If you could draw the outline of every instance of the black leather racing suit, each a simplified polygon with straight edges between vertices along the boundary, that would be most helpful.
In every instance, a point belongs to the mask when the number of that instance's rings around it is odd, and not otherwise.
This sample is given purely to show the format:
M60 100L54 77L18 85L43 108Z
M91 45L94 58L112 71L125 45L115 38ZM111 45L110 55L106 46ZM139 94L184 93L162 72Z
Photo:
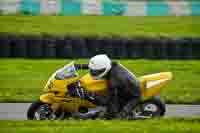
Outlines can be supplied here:
M114 62L113 61L111 70L108 73L104 78L106 78L109 82L109 90L108 95L104 96L98 95L97 94L94 98L96 102L96 104L101 105L107 106L108 112L115 114L116 113L120 112L124 112L129 113L138 103L140 99L141 94L140 89L139 82L135 75L134 75L130 72L122 65L118 63ZM81 69L79 68L86 69L87 67L86 63L85 65L76 64L75 67Z

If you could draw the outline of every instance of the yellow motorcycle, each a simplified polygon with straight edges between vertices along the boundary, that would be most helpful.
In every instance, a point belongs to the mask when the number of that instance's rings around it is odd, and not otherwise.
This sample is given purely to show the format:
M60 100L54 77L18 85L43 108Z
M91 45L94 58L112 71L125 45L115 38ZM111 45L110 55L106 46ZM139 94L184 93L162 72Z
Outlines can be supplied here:
M108 80L95 80L88 74L82 75L84 76L79 76L73 61L65 66L61 69L52 74L44 88L44 93L40 96L39 100L31 104L27 112L27 119L31 120L35 119L36 120L53 120L74 118L83 119L89 119L104 118L104 114L106 113L106 108L102 106L98 106L94 104L94 102L89 101L79 97L80 90L84 91L85 88L89 92L93 93L97 93L101 95L106 95L108 90L107 84ZM155 73L157 74L146 75L139 78L141 91L142 93L142 97L140 102L137 107L132 110L132 114L131 118L135 119L140 118L149 118L160 117L164 116L166 109L165 104L160 98L160 92L163 87L172 79L172 73L170 72ZM73 96L72 92L73 90Z

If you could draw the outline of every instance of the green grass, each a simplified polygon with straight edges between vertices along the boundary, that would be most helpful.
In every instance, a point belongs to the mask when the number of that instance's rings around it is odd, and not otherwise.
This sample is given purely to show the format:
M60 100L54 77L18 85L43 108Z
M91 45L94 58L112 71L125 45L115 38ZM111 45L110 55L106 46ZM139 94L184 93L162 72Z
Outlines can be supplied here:
M182 119L178 118L180 119L161 119L151 120L123 121L107 121L99 120L95 121L90 120L86 121L77 121L73 120L67 121L4 121L0 120L0 127L1 133L68 133L66 132L73 133L153 133L151 132L158 133L199 133L200 131L200 120L199 118L193 119L192 118L188 119Z
M161 36L177 37L182 36L200 36L200 16L186 16L178 17L174 16L156 17L137 17L115 16L0 16L0 32L24 33L27 34L36 34L49 33L54 35L57 34L61 35L66 34L71 34L87 36L93 36L97 35L102 36L113 36L113 35L129 37L142 36L154 36L152 37Z
M48 78L53 72L67 63L71 61L71 60L64 59L60 60L56 59L43 59L39 60L29 59L0 59L0 102L29 102L38 99L46 82ZM146 74L159 73L157 72L169 71L173 72L174 78L167 87L163 89L162 93L162 97L169 103L191 103L195 104L200 103L200 86L199 82L200 68L200 60L193 60L188 61L182 60L173 60L169 61L165 60L121 60L119 61L139 77ZM87 62L87 60L75 60L80 63Z

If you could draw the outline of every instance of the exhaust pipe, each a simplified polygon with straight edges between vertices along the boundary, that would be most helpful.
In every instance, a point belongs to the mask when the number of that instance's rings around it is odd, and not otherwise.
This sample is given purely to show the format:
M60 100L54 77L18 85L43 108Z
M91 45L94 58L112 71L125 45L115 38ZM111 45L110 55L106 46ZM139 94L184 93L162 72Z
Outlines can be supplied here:
M97 115L97 113L101 112L98 110L92 110L86 113L79 113L81 112L72 113L72 117L83 119L87 119L96 117Z

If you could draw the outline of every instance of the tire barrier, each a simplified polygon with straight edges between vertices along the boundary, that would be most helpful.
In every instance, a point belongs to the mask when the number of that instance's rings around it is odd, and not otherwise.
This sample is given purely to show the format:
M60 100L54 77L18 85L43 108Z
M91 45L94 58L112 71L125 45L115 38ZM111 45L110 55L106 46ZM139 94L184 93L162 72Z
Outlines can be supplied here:
M43 53L43 57L48 58L55 58L56 56L56 37L51 36L47 35L44 35L43 40L43 51L44 49Z
M135 59L139 58L148 59L200 59L200 38L189 37L177 38L168 38L162 37L154 38L146 37L128 38L124 38L116 36L110 37L101 37L95 36L91 37L75 36L70 35L60 36L46 35L48 34L40 35L18 35L7 33L0 33L0 57L12 57L35 58L88 58L97 54L106 54L113 58L131 58Z
M60 58L64 58L66 55L65 50L64 52L65 38L63 37L57 37L55 41L56 45L55 47L56 53L56 57Z
M10 40L11 53L11 57L25 57L27 56L27 52L26 43L27 45L26 41L23 36L15 36L17 37L13 36L12 36Z
M10 57L11 55L11 51L10 38L8 34L0 34L0 57Z
M191 39L190 42L192 43L190 43L192 46L192 53L193 57L192 55L193 59L200 59L200 51L199 53L200 49L200 44L199 46L200 42L200 39Z
M25 38L27 45L27 57L34 58L39 58L44 57L43 50L43 46L42 48L43 42L43 38L39 36L30 36L30 35L26 37Z

